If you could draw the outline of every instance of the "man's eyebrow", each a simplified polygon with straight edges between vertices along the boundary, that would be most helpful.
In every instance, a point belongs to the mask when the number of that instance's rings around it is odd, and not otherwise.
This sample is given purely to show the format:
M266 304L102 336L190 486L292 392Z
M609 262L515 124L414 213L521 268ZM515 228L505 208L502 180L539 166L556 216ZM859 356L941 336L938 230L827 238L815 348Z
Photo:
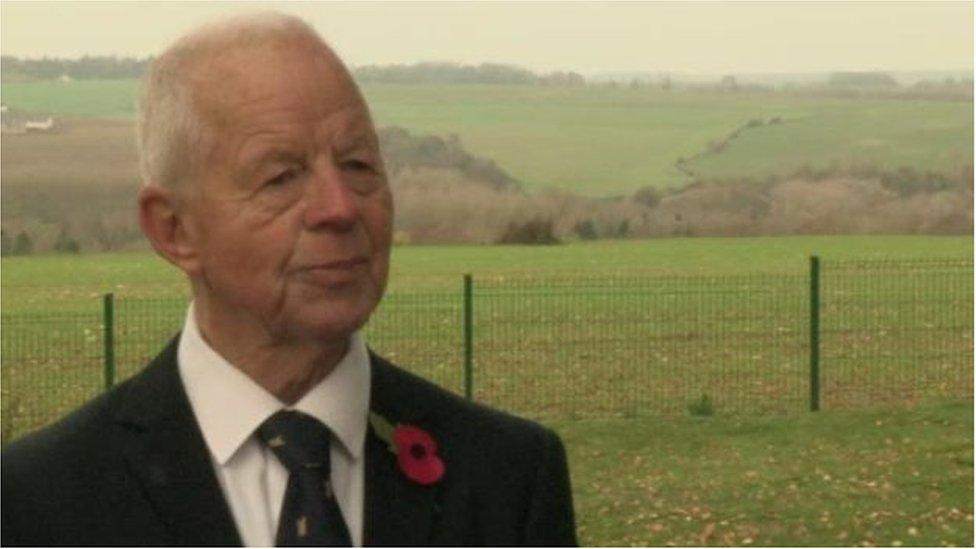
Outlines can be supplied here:
M362 147L374 147L377 143L377 139L374 133L366 129L356 129L351 131L346 135L340 136L336 141L335 148L340 151L344 152Z
M241 165L246 169L259 167L266 164L278 162L284 163L287 162L293 162L300 159L301 155L290 149L275 146L260 149L259 152L252 153L248 152L242 155L242 161Z

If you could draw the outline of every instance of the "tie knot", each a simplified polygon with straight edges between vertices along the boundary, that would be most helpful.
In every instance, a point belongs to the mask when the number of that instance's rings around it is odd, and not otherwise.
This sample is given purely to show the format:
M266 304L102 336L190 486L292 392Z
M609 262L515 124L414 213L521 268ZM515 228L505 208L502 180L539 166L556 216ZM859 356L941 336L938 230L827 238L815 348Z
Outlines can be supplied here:
M330 470L330 443L331 431L323 423L312 417L301 412L281 410L268 418L257 430L258 437L271 449L286 468L291 472L309 468Z

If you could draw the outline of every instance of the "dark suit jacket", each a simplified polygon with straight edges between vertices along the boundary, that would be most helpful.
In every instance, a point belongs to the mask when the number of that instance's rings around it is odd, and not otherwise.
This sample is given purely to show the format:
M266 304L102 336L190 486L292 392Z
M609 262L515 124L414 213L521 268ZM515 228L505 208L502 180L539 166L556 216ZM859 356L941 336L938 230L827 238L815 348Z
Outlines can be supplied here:
M3 545L238 545L242 544L178 374L175 340L141 373L49 427L8 444L0 455L2 474L2 519L0 535ZM430 432L447 469L438 484L416 485L400 472L394 455L370 428L366 441L364 540L365 545L576 545L568 470L563 446L552 430L467 402L372 355L371 408L394 422L414 424Z

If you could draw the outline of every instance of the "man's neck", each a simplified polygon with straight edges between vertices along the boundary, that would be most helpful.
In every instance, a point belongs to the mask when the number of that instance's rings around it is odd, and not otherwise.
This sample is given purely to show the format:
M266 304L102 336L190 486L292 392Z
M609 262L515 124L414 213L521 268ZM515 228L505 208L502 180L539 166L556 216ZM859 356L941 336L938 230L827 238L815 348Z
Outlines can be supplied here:
M331 373L349 350L349 337L336 341L319 341L311 342L289 341L277 341L258 327L247 328L222 322L204 308L195 306L194 311L195 320L202 339L216 352L236 368L240 370L283 403L289 405L293 404Z

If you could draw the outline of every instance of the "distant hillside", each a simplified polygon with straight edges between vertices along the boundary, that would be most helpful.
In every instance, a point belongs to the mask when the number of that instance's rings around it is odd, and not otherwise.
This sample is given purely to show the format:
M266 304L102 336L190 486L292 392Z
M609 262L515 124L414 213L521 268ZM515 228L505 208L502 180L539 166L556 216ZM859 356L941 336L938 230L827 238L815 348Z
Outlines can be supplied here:
M553 188L593 197L628 196L641 187L672 188L689 184L697 177L763 177L794 172L799 169L870 164L879 169L892 171L903 167L952 174L973 161L973 105L971 100L904 99L757 91L742 89L667 90L652 86L585 86L581 87L481 84L409 84L363 83L363 89L379 126L397 126L417 135L456 136L471 155L491 160L531 193ZM7 82L0 87L4 103L13 109L73 116L131 118L137 86L133 79ZM778 122L741 129L755 120L772 121Z
M22 233L29 239L31 251L49 251L68 244L82 251L107 251L145 246L135 218L135 199L140 185L132 120L84 119L59 118L53 128L46 132L5 134L0 152L3 186L3 200L0 204L0 217L8 251L13 239ZM522 196L520 183L490 160L469 154L456 137L443 138L431 135L415 135L401 128L384 127L379 129L381 145L394 193L406 189L410 197L401 202L404 212L416 209L429 211L434 190L427 185L436 185L440 197L454 193L474 193L480 196ZM430 216L421 215L418 222L427 223Z
M457 137L411 133L401 128L383 127L379 131L396 205L395 236L398 243L493 243L501 241L533 244L611 238L642 238L664 236L730 236L772 234L879 233L971 234L972 228L972 167L961 169L950 175L912 170L802 170L783 176L703 181L666 191L651 185L624 197L597 198L551 189L530 194L522 191L522 182L490 160L468 152ZM0 249L5 253L104 251L146 247L135 217L135 198L139 187L131 120L59 119L51 131L5 134L0 152L4 196L0 206Z
M427 135L415 136L405 129L397 127L385 127L378 130L379 138L386 168L389 175L394 178L406 169L417 168L435 168L453 170L472 182L497 191L519 191L522 187L517 180L497 166L495 162L489 159L475 157L464 149L457 135L452 135L445 139L435 135Z

